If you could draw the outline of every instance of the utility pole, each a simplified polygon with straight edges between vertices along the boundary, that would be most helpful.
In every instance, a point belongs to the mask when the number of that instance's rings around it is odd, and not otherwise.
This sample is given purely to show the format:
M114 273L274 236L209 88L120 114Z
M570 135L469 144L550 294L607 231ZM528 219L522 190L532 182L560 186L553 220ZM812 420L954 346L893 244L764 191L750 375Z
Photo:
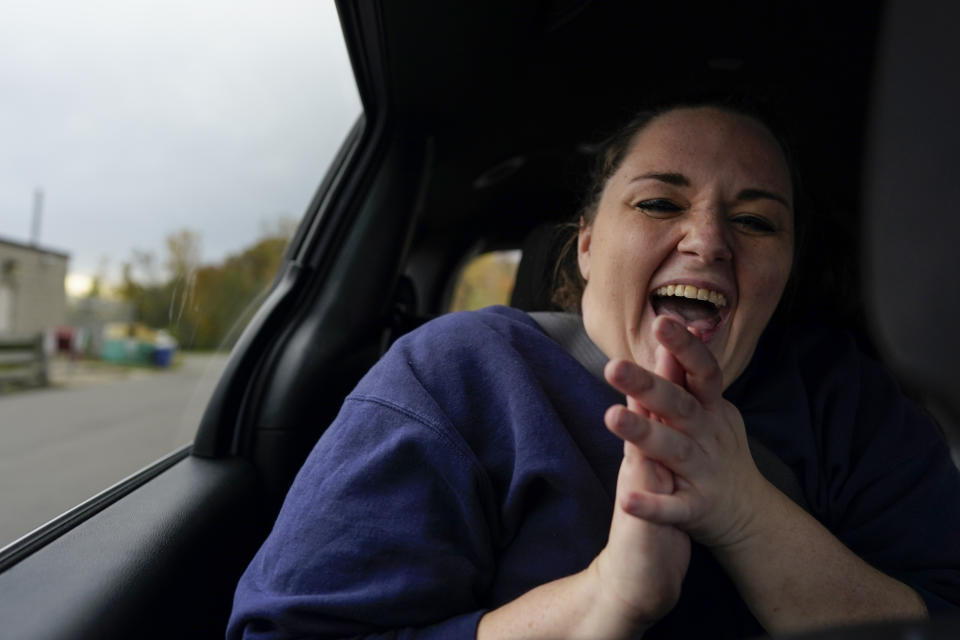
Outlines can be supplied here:
M39 245L41 225L44 194L43 189L38 187L34 192L33 205L32 226L30 242L34 246Z

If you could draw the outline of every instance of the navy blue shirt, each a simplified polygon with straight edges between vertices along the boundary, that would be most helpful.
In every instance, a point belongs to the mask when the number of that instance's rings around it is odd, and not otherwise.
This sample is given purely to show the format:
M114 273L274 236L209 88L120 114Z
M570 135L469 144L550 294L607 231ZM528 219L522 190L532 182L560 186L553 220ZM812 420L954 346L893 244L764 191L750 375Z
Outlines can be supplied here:
M229 638L343 637L365 635L389 638L472 638L481 615L539 585L584 569L606 544L623 444L602 425L603 411L623 398L569 355L521 311L498 307L444 316L401 338L350 394L336 420L317 443L294 482L271 533L239 581L228 633ZM750 367L725 394L742 412L749 434L779 455L798 476L809 508L839 539L878 569L916 588L932 613L960 604L960 477L935 426L900 394L893 382L842 333L797 331L764 338ZM763 632L709 552L696 544L679 603L646 637L738 638Z

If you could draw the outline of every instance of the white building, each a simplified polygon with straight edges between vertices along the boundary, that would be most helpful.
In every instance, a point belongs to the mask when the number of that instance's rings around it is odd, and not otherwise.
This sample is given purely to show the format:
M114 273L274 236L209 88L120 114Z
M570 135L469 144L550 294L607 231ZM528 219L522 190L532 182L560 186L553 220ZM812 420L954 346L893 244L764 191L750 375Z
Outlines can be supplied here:
M29 336L65 325L67 320L67 309L65 283L69 254L0 238L0 336Z

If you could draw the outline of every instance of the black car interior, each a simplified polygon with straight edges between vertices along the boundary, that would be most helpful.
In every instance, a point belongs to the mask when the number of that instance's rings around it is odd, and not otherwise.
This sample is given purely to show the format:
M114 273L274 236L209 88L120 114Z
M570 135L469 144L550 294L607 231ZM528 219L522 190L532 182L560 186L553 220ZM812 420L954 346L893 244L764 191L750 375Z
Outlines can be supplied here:
M951 245L960 234L960 218L949 209L959 203L960 13L930 2L842 3L816 0L673 3L560 0L479 2L338 0L337 4L364 106L363 114L317 191L269 296L240 339L198 429L194 443L0 553L0 638L222 637L235 583L269 528L293 476L348 392L394 338L447 310L453 279L468 258L482 251L523 247L524 259L512 303L527 310L550 308L545 286L556 249L555 225L575 215L594 143L643 104L707 95L751 95L782 116L802 174L810 246L796 298L796 313L850 327L897 371L907 389L935 414L954 444L960 420L960 333L952 327L958 311L953 279L960 271L960 253ZM820 638L957 638L960 621L946 618L921 627L895 626L814 636Z

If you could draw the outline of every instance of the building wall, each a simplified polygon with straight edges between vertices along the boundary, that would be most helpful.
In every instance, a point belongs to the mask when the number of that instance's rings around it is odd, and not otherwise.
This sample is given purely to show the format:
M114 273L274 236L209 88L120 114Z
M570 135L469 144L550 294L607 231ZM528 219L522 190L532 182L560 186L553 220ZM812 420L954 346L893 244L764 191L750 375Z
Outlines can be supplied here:
M8 318L0 318L0 329L7 325L9 330L4 333L14 335L28 335L65 325L67 320L67 309L65 287L68 259L67 255L0 240L0 286L4 289Z

